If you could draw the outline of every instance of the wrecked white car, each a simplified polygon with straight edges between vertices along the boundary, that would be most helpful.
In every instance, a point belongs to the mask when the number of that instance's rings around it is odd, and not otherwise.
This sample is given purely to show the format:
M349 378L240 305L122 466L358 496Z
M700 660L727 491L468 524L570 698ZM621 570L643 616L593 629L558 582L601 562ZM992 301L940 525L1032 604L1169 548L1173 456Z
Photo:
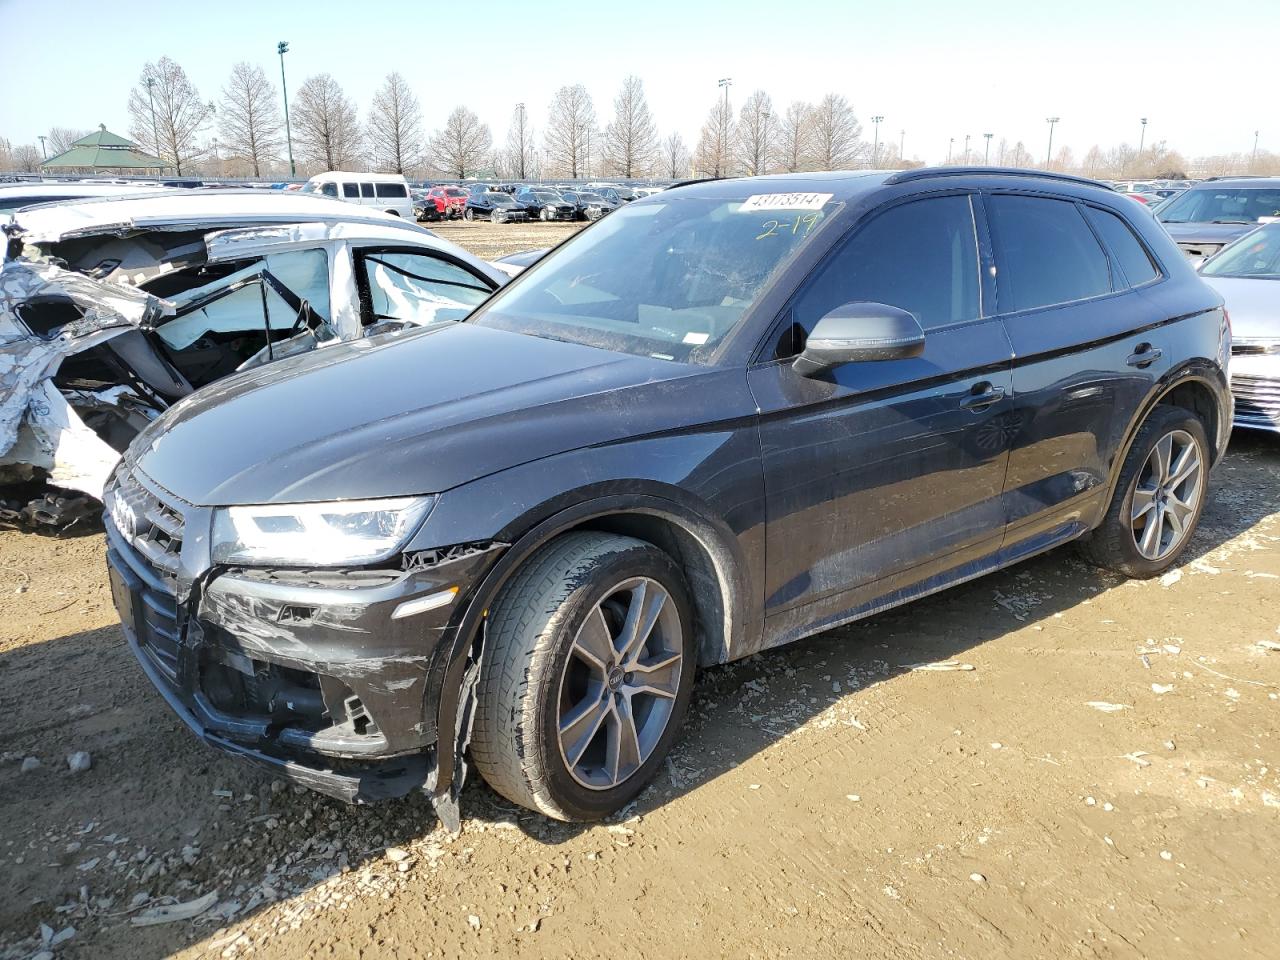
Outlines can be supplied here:
M0 521L65 526L97 511L105 478L136 433L170 404L198 388L236 371L332 343L439 320L463 318L507 278L491 266L414 224L324 198L257 191L226 191L44 205L19 210L4 228L6 257L0 267Z

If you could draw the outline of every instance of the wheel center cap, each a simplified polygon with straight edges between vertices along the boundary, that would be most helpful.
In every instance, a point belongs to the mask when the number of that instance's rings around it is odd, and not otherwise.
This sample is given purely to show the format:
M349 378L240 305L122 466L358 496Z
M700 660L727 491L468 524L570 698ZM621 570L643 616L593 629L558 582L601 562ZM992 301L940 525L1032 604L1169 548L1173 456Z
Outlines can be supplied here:
M615 667L609 674L607 680L608 686L610 690L615 690L622 684L624 677L624 673L620 667Z

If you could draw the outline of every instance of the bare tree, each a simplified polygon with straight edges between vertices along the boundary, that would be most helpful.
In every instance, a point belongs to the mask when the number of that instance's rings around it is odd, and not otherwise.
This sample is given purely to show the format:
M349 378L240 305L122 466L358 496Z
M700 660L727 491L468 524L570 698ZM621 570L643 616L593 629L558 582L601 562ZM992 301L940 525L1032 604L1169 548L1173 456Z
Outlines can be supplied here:
M420 106L416 97L401 74L394 71L388 74L382 86L374 96L367 126L367 136L371 162L378 169L402 174L419 168L423 161L423 138Z
M838 170L852 166L860 151L860 139L862 128L848 102L842 95L829 93L812 109L811 118L813 161L819 170Z
M241 61L234 65L227 83L222 90L222 98L218 115L220 136L229 161L237 161L251 168L253 177L261 176L263 166L276 159L281 145L282 119L276 90L260 66Z
M508 130L505 162L513 178L523 181L530 178L534 160L534 131L529 121L524 103L519 103L514 110L511 123Z
M776 155L779 166L787 172L797 172L805 169L811 150L811 105L797 100L789 106L778 126Z
M431 142L430 150L432 159L438 168L452 176L461 179L474 175L477 169L489 156L492 144L492 137L488 126L481 123L477 115L464 106L458 106L450 114L443 129L437 132Z
M773 107L770 97L762 90L755 90L748 96L739 113L737 128L737 144L739 161L747 175L754 176L765 173L770 169L772 153L776 146L776 119L773 115Z
M651 169L657 145L656 129L647 104L641 79L633 75L628 75L614 101L615 119L606 126L602 153L607 167L611 172L624 178L646 176Z
M359 163L361 142L360 129L354 105L330 74L324 73L308 77L296 93L292 109L292 121L296 150L305 162L323 167L325 171L347 169Z
M33 144L22 144L12 149L10 162L12 171L26 173L34 173L39 171L42 158L40 149Z
M1006 153L1002 142L1002 152L1004 156L1004 166L1029 168L1034 166L1035 161L1022 141L1018 141L1013 147L1009 148Z
M128 108L131 118L131 135L136 142L148 144L155 154L180 175L185 164L200 158L205 152L197 137L211 120L212 104L203 101L181 66L167 57L161 57L157 62L145 64L139 83L130 93Z
M544 139L549 165L557 174L576 179L585 170L591 132L596 126L596 117L591 97L581 84L559 88L553 98L548 117L548 127Z
M725 99L717 98L702 128L695 156L695 164L699 172L707 176L720 177L729 175L734 164L733 155L734 125L731 111Z
M681 135L677 132L672 132L663 142L661 148L661 165L663 175L673 180L680 180L688 177L691 160L689 152Z
M46 148L50 157L63 153L70 149L74 142L88 135L92 131L54 126L49 130L46 140Z

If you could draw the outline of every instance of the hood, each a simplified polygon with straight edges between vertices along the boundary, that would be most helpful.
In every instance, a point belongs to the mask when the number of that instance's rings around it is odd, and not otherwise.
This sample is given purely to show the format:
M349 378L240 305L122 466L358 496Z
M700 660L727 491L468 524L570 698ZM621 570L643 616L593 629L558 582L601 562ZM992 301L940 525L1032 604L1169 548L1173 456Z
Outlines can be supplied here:
M141 471L182 499L201 506L387 497L439 492L493 472L577 448L707 420L707 396L728 400L742 394L744 411L753 409L740 370L685 365L466 324L447 323L414 331L341 344L228 378L182 400L143 432L130 450Z
M1280 339L1280 280L1202 276L1203 280L1222 296L1231 319L1232 335L1234 340Z
M1257 223L1251 222L1247 224L1217 224L1204 222L1166 223L1162 221L1162 224L1176 243L1210 243L1225 244L1258 227Z

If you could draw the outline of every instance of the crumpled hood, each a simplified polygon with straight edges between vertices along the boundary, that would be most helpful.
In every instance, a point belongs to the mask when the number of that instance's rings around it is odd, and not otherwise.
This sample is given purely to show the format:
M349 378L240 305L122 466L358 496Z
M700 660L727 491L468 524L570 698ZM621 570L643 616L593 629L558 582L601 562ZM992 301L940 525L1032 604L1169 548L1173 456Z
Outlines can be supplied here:
M1232 337L1237 340L1280 339L1280 280L1201 276L1204 280L1222 296L1231 319Z
M707 381L733 371L678 364L466 324L447 323L418 330L337 345L228 378L187 397L147 428L133 445L130 456L144 473L183 500L200 505L322 501L435 493L506 468L581 447L699 421L698 391L717 388Z
M1162 223L1174 241L1179 243L1226 244L1258 227L1258 223L1238 224L1220 224L1192 222L1190 223Z

